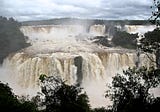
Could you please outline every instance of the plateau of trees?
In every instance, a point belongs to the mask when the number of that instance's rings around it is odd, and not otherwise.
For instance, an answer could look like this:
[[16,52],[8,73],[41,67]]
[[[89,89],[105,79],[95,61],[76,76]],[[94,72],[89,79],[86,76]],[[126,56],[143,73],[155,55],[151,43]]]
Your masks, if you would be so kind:
[[119,46],[123,48],[132,49],[136,49],[137,47],[137,40],[136,39],[138,38],[138,34],[130,34],[125,31],[116,30],[114,34],[113,35],[112,41],[114,45],[115,46]]
[[137,47],[137,42],[138,34],[131,34],[125,31],[122,31],[114,26],[111,26],[110,29],[109,33],[111,34],[110,36],[114,37],[110,40],[107,39],[110,37],[106,36],[98,36],[94,38],[94,43],[101,44],[99,45],[110,47],[119,47],[129,49],[136,49]]

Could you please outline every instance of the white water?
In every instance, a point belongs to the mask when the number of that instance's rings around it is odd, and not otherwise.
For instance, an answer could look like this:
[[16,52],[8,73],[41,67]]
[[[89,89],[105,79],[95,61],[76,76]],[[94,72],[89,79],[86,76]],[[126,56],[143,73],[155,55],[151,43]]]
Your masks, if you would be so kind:
[[90,29],[89,33],[94,36],[104,36],[105,34],[105,29],[106,31],[105,25],[94,25],[90,27]]
[[143,34],[149,31],[153,31],[156,27],[155,25],[125,25],[125,29],[127,32],[135,34],[136,33]]
[[81,25],[50,25],[48,26],[44,25],[41,25],[37,26],[22,26],[20,30],[24,33],[24,35],[28,36],[29,37],[28,41],[31,43],[34,43],[38,41],[48,41],[52,42],[59,41],[68,41],[83,40],[89,38],[87,37],[100,36],[104,36],[105,34],[105,26],[103,25],[94,25],[89,28],[89,32],[88,30],[85,26]]
[[[107,88],[105,84],[111,82],[113,76],[118,73],[122,73],[122,70],[131,67],[135,66],[137,60],[136,51],[130,51],[122,49],[103,48],[88,41],[77,41],[76,36],[82,33],[87,33],[85,28],[82,26],[59,26],[25,26],[20,29],[27,36],[29,36],[29,40],[33,45],[23,50],[18,53],[11,55],[7,58],[5,60],[3,64],[3,68],[7,70],[8,74],[10,74],[8,79],[4,79],[10,83],[13,88],[15,93],[21,95],[26,95],[28,94],[32,96],[36,95],[37,92],[40,91],[39,82],[39,77],[41,74],[52,75],[60,75],[63,79],[67,81],[68,84],[74,84],[80,80],[82,86],[89,96],[92,107],[106,106],[110,104],[109,100],[105,99],[104,96]],[[140,57],[140,65],[145,65],[149,66],[153,63],[143,54]],[[100,27],[96,28],[91,27],[90,32],[102,32],[96,35],[104,34],[104,26]],[[76,63],[80,63],[82,65],[81,69],[77,66]],[[80,76],[77,76],[77,71],[81,71]],[[76,61],[77,57],[80,61]],[[82,38],[88,38],[87,36]]]

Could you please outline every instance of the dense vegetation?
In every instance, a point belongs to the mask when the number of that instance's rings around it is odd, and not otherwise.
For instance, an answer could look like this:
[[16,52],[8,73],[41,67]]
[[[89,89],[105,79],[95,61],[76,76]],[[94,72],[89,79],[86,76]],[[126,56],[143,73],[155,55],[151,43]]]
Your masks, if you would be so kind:
[[87,93],[82,93],[82,88],[78,85],[67,85],[61,78],[52,76],[48,77],[45,77],[45,75],[41,75],[40,77],[42,84],[41,89],[42,87],[42,92],[45,96],[45,100],[41,103],[47,108],[43,111],[48,112],[89,112],[90,110],[89,100],[87,95],[85,94]]
[[153,53],[156,55],[156,61],[157,67],[160,67],[160,29],[158,28],[154,30],[155,31],[145,33],[145,38],[144,38],[140,40],[141,44],[139,47],[142,51],[146,52]]
[[113,36],[112,43],[113,41],[114,46],[118,46],[129,49],[136,49],[137,45],[137,43],[136,39],[138,38],[138,34],[130,34],[125,31],[120,31],[116,30]]
[[24,100],[25,99],[18,99],[16,95],[15,96],[11,89],[7,84],[4,84],[0,82],[0,112],[35,112],[37,111],[36,106],[33,102]]
[[145,34],[145,38],[144,38],[140,40],[141,42],[141,46],[140,46],[143,51],[146,52],[155,53],[160,47],[159,42],[160,44],[160,31],[158,28],[153,31],[150,31],[146,33]]
[[153,6],[151,6],[152,10],[152,15],[149,19],[149,21],[153,24],[158,25],[156,26],[160,26],[160,1],[158,0],[153,0]]
[[[142,51],[152,53],[156,55],[156,61],[157,67],[152,67],[148,68],[144,67],[134,68],[130,68],[122,73],[124,74],[118,74],[114,77],[113,78],[112,85],[108,87],[110,88],[106,93],[106,97],[109,97],[113,102],[112,108],[112,112],[158,112],[160,108],[160,97],[154,97],[154,96],[150,91],[151,89],[159,87],[160,83],[160,68],[159,64],[160,60],[160,29],[158,28],[153,31],[154,32],[149,32],[145,34],[145,38],[141,39],[141,44],[139,47]],[[154,18],[151,17],[151,21],[159,27],[160,9],[160,2],[157,0],[153,0],[154,2],[154,7],[156,8],[155,12],[152,13]]]
[[138,68],[130,68],[122,73],[124,74],[118,74],[114,77],[113,78],[112,85],[108,87],[110,88],[106,93],[106,97],[108,97],[113,101],[112,110],[114,112],[158,112],[160,103],[160,97],[157,97],[157,98],[149,92],[151,88],[152,89],[158,87],[160,83],[160,69],[156,69],[153,67],[149,68],[149,69],[145,67],[142,67]]
[[136,49],[137,47],[137,42],[138,34],[132,34],[128,33],[125,31],[121,31],[120,29],[113,27],[111,27],[110,30],[109,34],[113,37],[111,40],[108,40],[108,36],[98,36],[94,38],[94,43],[96,43],[104,46],[111,47],[120,47],[130,49]]
[[21,25],[19,24],[21,23],[19,23],[12,18],[6,19],[8,18],[3,17],[0,17],[0,63],[2,63],[4,58],[9,54],[13,52],[15,52],[25,47],[29,46],[30,45],[25,42],[25,38],[23,34],[19,29]]

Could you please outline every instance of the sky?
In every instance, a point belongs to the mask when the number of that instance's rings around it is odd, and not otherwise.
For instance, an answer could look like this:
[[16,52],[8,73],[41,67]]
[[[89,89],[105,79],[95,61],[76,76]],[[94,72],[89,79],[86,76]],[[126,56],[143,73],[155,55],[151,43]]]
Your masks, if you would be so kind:
[[135,19],[142,20],[148,19],[151,15],[151,10],[150,6],[152,6],[152,1],[154,0],[0,0],[0,16],[11,17],[12,17],[19,21],[40,20],[69,17],[70,18],[94,19],[98,19],[119,20],[119,19],[124,20],[124,19],[135,20]]

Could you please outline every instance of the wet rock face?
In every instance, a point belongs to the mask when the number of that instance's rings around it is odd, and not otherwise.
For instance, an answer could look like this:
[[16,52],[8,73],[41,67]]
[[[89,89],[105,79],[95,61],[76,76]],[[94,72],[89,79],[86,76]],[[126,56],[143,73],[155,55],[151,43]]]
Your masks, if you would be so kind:
[[84,59],[80,56],[74,58],[74,63],[77,68],[77,74],[76,72],[77,77],[77,81],[80,85],[82,83],[83,75],[82,66],[83,60]]

